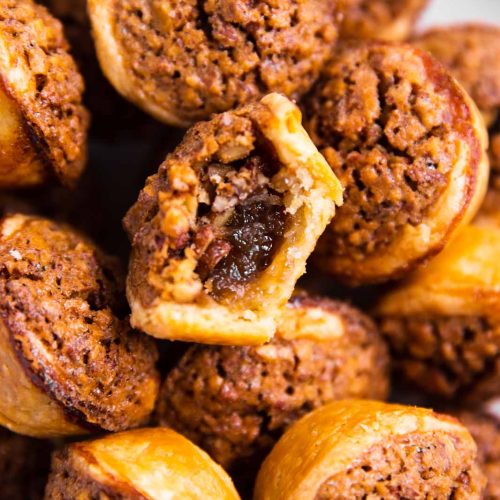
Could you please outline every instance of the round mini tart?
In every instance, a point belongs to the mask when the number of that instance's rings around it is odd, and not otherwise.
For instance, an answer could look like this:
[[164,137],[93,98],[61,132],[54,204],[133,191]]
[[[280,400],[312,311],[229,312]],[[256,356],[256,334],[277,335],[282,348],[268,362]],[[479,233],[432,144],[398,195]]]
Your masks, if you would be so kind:
[[196,2],[192,0],[183,3],[161,0],[89,0],[88,5],[98,56],[104,73],[117,90],[125,97],[161,121],[176,126],[188,126],[199,120],[207,119],[213,112],[222,112],[255,100],[269,92],[279,92],[296,99],[309,90],[329,56],[337,38],[336,15],[336,0],[286,0],[279,3],[263,0],[252,4],[231,0]]
[[190,348],[164,381],[156,410],[156,416],[160,424],[175,429],[188,437],[204,449],[236,478],[255,476],[258,466],[280,436],[289,425],[309,411],[333,400],[354,398],[386,399],[389,387],[387,349],[373,322],[358,310],[339,302],[302,293],[293,297],[282,313],[274,339],[266,345],[254,347],[208,346],[197,345]]
[[344,44],[325,68],[323,75],[303,104],[305,128],[345,188],[343,205],[319,242],[314,258],[318,266],[349,285],[377,283],[400,277],[441,250],[456,233],[458,228],[474,217],[484,197],[488,181],[487,134],[479,111],[462,88],[436,60],[422,50],[406,45],[367,42]]
[[115,261],[105,256],[89,241],[69,228],[44,219],[11,214],[0,221],[0,384],[2,391],[0,402],[0,424],[18,433],[39,437],[50,437],[80,434],[90,431],[117,431],[140,425],[146,421],[154,406],[159,386],[159,377],[155,367],[157,352],[152,339],[131,329],[126,319],[122,288]]
[[305,270],[305,264],[319,237],[335,213],[335,204],[342,203],[342,190],[340,184],[301,126],[301,116],[298,108],[282,95],[270,94],[259,102],[215,116],[209,122],[200,122],[189,130],[180,145],[166,159],[156,175],[149,178],[135,205],[129,211],[123,222],[133,244],[127,283],[127,294],[132,311],[131,324],[154,337],[205,343],[240,345],[260,344],[270,339],[276,328],[276,318],[292,294],[297,280]]
[[428,51],[447,67],[462,85],[476,103],[482,114],[489,129],[490,146],[489,151],[491,168],[496,175],[500,175],[500,27],[486,24],[463,24],[433,29],[425,32],[414,39],[413,43],[423,49]]
[[419,270],[384,296],[375,310],[382,333],[389,341],[393,354],[393,364],[396,370],[414,385],[429,393],[449,398],[458,398],[478,401],[499,393],[500,389],[500,265],[498,259],[500,248],[500,228],[468,226],[464,228],[451,245],[425,267]]
[[406,40],[411,33],[420,14],[430,0],[339,0],[338,9],[342,17],[339,32],[340,38],[348,38],[379,39],[397,41]]
[[10,500],[41,500],[49,471],[50,455],[52,446],[50,442],[33,439],[18,435],[0,427],[0,494],[3,499]]
[[46,489],[45,499],[58,500],[73,498],[117,498],[145,500],[149,499],[186,498],[197,500],[213,499],[222,500],[240,500],[228,474],[204,452],[185,438],[171,430],[157,428],[123,432],[92,441],[71,444],[53,455],[52,469]]
[[[457,418],[466,426],[477,444],[478,450],[478,458],[481,469],[487,478],[487,486],[484,495],[485,500],[494,500],[500,498],[500,412],[490,411],[490,404],[485,404],[475,411],[471,410],[463,410],[456,413]],[[495,405],[495,401],[490,402]],[[496,404],[498,406],[498,398]]]
[[46,9],[29,0],[4,0],[0,7],[0,110],[2,114],[0,129],[0,188],[10,188],[34,186],[55,178],[64,185],[73,186],[83,171],[86,161],[86,144],[89,116],[82,103],[83,81],[71,56],[60,23],[48,13]]
[[308,414],[292,426],[277,443],[262,465],[255,486],[254,500],[330,500],[342,498],[356,499],[419,498],[458,498],[481,499],[486,480],[477,466],[477,448],[467,429],[452,417],[437,414],[426,409],[368,401],[348,400],[331,403]]

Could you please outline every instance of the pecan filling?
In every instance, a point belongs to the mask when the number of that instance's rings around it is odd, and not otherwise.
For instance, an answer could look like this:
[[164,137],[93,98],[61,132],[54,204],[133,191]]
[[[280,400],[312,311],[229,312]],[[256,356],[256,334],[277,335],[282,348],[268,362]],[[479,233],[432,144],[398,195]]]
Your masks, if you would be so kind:
[[203,173],[199,201],[199,227],[194,237],[195,248],[199,258],[197,271],[205,285],[205,289],[215,298],[221,298],[228,294],[242,296],[246,284],[269,266],[282,241],[286,223],[286,218],[282,195],[271,187],[271,178],[276,171],[276,160],[266,155],[256,154],[242,161],[240,165],[235,164],[227,165],[215,163],[208,166]]

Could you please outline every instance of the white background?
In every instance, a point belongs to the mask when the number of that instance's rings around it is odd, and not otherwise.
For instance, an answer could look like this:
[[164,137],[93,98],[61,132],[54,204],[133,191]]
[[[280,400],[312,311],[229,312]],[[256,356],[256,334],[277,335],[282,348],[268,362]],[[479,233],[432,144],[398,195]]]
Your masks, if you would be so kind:
[[430,0],[429,5],[423,15],[419,24],[420,28],[436,25],[442,25],[467,21],[483,21],[495,24],[500,25],[500,0]]

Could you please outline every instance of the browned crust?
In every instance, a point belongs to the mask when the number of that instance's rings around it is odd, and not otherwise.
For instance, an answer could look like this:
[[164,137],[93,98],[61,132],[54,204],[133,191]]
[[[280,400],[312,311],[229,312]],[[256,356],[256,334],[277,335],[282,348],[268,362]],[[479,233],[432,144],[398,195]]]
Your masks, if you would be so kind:
[[[110,498],[124,500],[149,500],[143,495],[129,482],[123,480],[109,471],[104,472],[100,467],[95,457],[80,444],[77,443],[54,453],[52,457],[52,470],[46,488],[45,499],[60,500],[83,496],[91,498],[100,498],[103,494]],[[92,469],[99,469],[99,479],[92,473]]]
[[[125,217],[124,224],[132,241],[132,252],[127,283],[127,294],[132,311],[132,324],[155,337],[211,343],[248,345],[262,343],[271,337],[275,329],[275,321],[281,307],[291,295],[296,281],[305,269],[305,263],[322,231],[333,215],[335,204],[341,203],[340,184],[301,126],[301,116],[296,106],[280,94],[269,94],[260,101],[213,117],[211,121],[198,123],[189,130],[180,145],[168,156],[156,175],[149,178],[138,200]],[[276,169],[267,182],[270,190],[280,198],[280,208],[286,215],[284,230],[266,267],[255,273],[235,292],[231,287],[215,296],[197,270],[201,256],[196,243],[203,205],[211,208],[220,199],[200,201],[207,194],[202,190],[201,180],[204,168],[221,163],[240,175],[242,161],[258,157],[261,153],[271,160]],[[231,215],[231,204],[223,196],[223,207],[215,215]],[[223,176],[216,189],[224,185]]]
[[[86,165],[86,139],[89,122],[89,115],[82,103],[83,81],[72,58],[68,52],[69,47],[62,33],[62,28],[59,22],[49,14],[45,7],[35,4],[30,0],[19,0],[18,10],[23,16],[31,15],[38,21],[26,29],[31,37],[30,50],[39,50],[42,54],[44,49],[36,45],[35,33],[39,30],[47,30],[52,38],[51,43],[57,43],[57,48],[51,46],[52,52],[45,52],[44,69],[31,69],[29,59],[30,55],[26,52],[18,68],[26,89],[18,89],[18,82],[9,80],[10,63],[15,51],[20,48],[12,43],[9,47],[9,32],[2,41],[2,62],[1,89],[19,116],[20,127],[18,140],[28,149],[28,158],[21,158],[18,172],[14,170],[15,159],[7,157],[2,159],[7,164],[2,166],[6,171],[2,174],[1,184],[7,187],[31,186],[55,179],[67,186],[74,186]],[[43,95],[43,88],[35,93],[32,81],[28,86],[26,79],[34,79],[33,73],[38,70],[50,85],[52,94]],[[1,7],[7,10],[7,15],[17,16],[18,12],[12,11],[11,3]],[[58,85],[54,80],[53,72],[63,72],[63,77]],[[47,60],[57,52],[58,60],[47,64]],[[70,88],[73,95],[69,101]],[[24,17],[18,21],[25,23]]]
[[[453,117],[452,126],[468,150],[461,153],[451,171],[446,191],[440,195],[438,203],[430,209],[422,222],[414,229],[425,232],[411,237],[400,234],[390,245],[359,260],[349,256],[336,256],[330,252],[331,243],[326,235],[320,240],[313,260],[320,268],[329,272],[341,281],[351,286],[380,283],[401,278],[410,271],[424,264],[441,251],[455,235],[460,227],[471,220],[479,208],[486,191],[489,171],[486,150],[488,142],[487,133],[476,106],[461,87],[436,60],[424,51],[409,45],[399,45],[376,42],[360,45],[352,42],[343,46],[344,51],[355,50],[384,51],[406,51],[423,62],[428,80],[433,83],[436,93],[446,96]],[[308,114],[307,99],[304,105],[306,116],[306,127],[322,153],[328,145],[328,140],[319,138],[309,123],[308,119],[314,119],[314,115]],[[465,182],[460,193],[452,193],[451,189],[457,182],[456,168],[461,168],[460,183]],[[340,221],[342,216],[342,207],[338,213],[335,221]],[[451,200],[445,208],[441,206],[447,197]],[[314,100],[315,92],[314,87],[308,99]],[[434,223],[429,237],[429,231],[424,229]],[[316,85],[320,88],[326,78]]]

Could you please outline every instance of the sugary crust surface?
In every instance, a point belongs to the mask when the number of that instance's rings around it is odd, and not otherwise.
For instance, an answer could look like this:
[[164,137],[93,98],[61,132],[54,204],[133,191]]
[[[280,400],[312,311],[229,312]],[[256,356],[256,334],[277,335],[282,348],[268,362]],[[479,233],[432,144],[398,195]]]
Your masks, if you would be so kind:
[[51,445],[47,442],[27,438],[10,432],[5,429],[0,428],[0,493],[2,498],[10,500],[38,500],[42,498],[45,484],[49,469],[49,464]]
[[422,314],[408,317],[388,316],[379,321],[381,332],[388,340],[393,352],[393,367],[414,385],[429,393],[449,398],[472,397],[477,400],[494,395],[500,388],[500,325],[490,323],[487,318],[479,316],[436,316]]
[[369,498],[375,500],[398,500],[402,498],[432,498],[437,499],[460,498],[481,499],[484,482],[483,475],[474,459],[475,451],[468,442],[465,443],[444,432],[437,432],[422,434],[416,433],[392,438],[367,450],[365,454],[358,458],[353,466],[331,477],[321,485],[314,500],[355,499]]
[[413,39],[412,43],[429,52],[433,55],[447,67],[462,85],[476,103],[481,111],[485,113],[485,118],[495,118],[500,104],[500,27],[492,25],[480,24],[465,24],[433,29],[426,32]]
[[89,0],[89,8],[98,54],[103,69],[109,79],[122,94],[161,120],[171,124],[185,126],[198,120],[205,119],[215,112],[225,111],[253,100],[266,93],[276,91],[297,99],[309,89],[329,55],[337,37],[335,1],[319,0],[287,0],[278,3],[266,0],[255,4],[233,0],[209,0],[197,3],[193,0],[186,3],[154,0]]
[[386,349],[372,321],[358,310],[339,302],[301,295],[293,298],[283,313],[274,339],[262,347],[230,347],[192,346],[167,377],[162,388],[156,414],[160,423],[178,430],[203,448],[221,465],[239,475],[252,476],[263,458],[286,428],[293,422],[309,411],[333,400],[356,397],[363,398],[385,399],[388,394],[388,359]]
[[487,144],[486,130],[476,107],[462,89],[446,72],[439,63],[424,52],[407,45],[392,45],[376,42],[361,45],[353,42],[344,44],[327,66],[321,78],[304,102],[305,126],[345,188],[344,204],[320,241],[315,255],[319,266],[351,284],[377,282],[397,277],[439,251],[454,233],[458,225],[470,220],[484,196],[488,177]]
[[[22,138],[24,150],[34,157],[30,165],[35,171],[32,179],[28,178],[25,184],[33,184],[54,175],[64,184],[73,185],[83,171],[86,159],[86,137],[89,117],[82,103],[83,81],[71,56],[59,22],[50,15],[46,9],[29,0],[7,0],[0,6],[0,55],[1,89],[17,113],[16,131]],[[22,185],[22,179],[17,179],[17,183]]]
[[[156,175],[149,178],[135,205],[130,209],[124,221],[133,246],[127,285],[127,293],[132,310],[132,324],[154,336],[209,343],[250,344],[262,343],[273,336],[278,309],[291,297],[296,280],[304,272],[306,260],[320,235],[333,215],[336,203],[341,204],[341,187],[325,160],[318,152],[301,126],[301,117],[297,108],[282,95],[270,94],[257,103],[218,115],[208,122],[201,122],[190,129],[181,143],[166,159]],[[241,170],[240,164],[265,149],[276,171],[268,181],[270,187],[280,198],[287,217],[283,236],[266,267],[256,273],[235,292],[229,289],[225,296],[215,297],[196,271],[201,258],[196,242],[202,219],[200,214],[208,199],[201,183],[203,169],[214,163],[225,165],[237,175]],[[219,195],[208,206],[212,211],[220,201],[222,213],[231,213],[232,200]],[[225,187],[218,181],[217,194]]]
[[46,499],[59,499],[87,497],[94,498],[92,495],[123,499],[180,498],[215,498],[223,500],[237,500],[239,497],[228,475],[208,455],[182,436],[168,429],[143,429],[113,435],[93,441],[74,444],[55,454],[46,492]]
[[[12,402],[8,396],[1,413],[6,413],[10,426],[15,429],[18,417],[20,426],[29,425],[30,414],[40,409],[28,405],[30,390],[38,398],[40,391],[53,401],[61,416],[80,424],[90,424],[106,430],[116,431],[143,423],[153,408],[158,388],[158,375],[155,368],[157,354],[153,340],[132,330],[125,318],[121,282],[115,262],[101,253],[94,245],[70,229],[44,219],[14,215],[3,219],[1,223],[0,254],[0,286],[3,298],[0,305],[1,331],[7,346],[3,356],[17,357],[17,374],[14,366],[2,374],[6,385],[15,383],[17,377],[27,375],[28,384],[22,392],[28,399],[20,406],[20,394],[12,393]],[[42,422],[38,430],[36,425],[28,432],[40,436],[57,434],[57,430],[43,429],[53,422]],[[61,428],[61,434],[76,430]]]
[[468,428],[478,447],[478,460],[481,468],[488,480],[484,498],[488,500],[492,500],[500,498],[500,421],[498,416],[494,416],[488,412],[481,409],[475,412],[465,410],[457,413],[457,416],[464,425]]
[[340,37],[345,38],[373,38],[389,40],[406,40],[410,34],[418,16],[429,0],[339,0],[339,10],[343,18],[340,27]]
[[[258,500],[297,500],[305,498],[313,498],[320,487],[330,477],[356,467],[357,460],[362,457],[375,446],[387,444],[405,436],[419,435],[432,441],[432,437],[437,433],[444,436],[449,443],[458,443],[465,452],[461,454],[460,460],[472,468],[476,457],[476,446],[468,431],[453,418],[436,414],[426,409],[381,403],[372,401],[349,400],[331,403],[308,414],[292,426],[279,441],[265,460],[257,479],[254,498]],[[480,475],[473,490],[480,491],[483,485],[483,479]],[[479,494],[473,497],[480,498]]]

